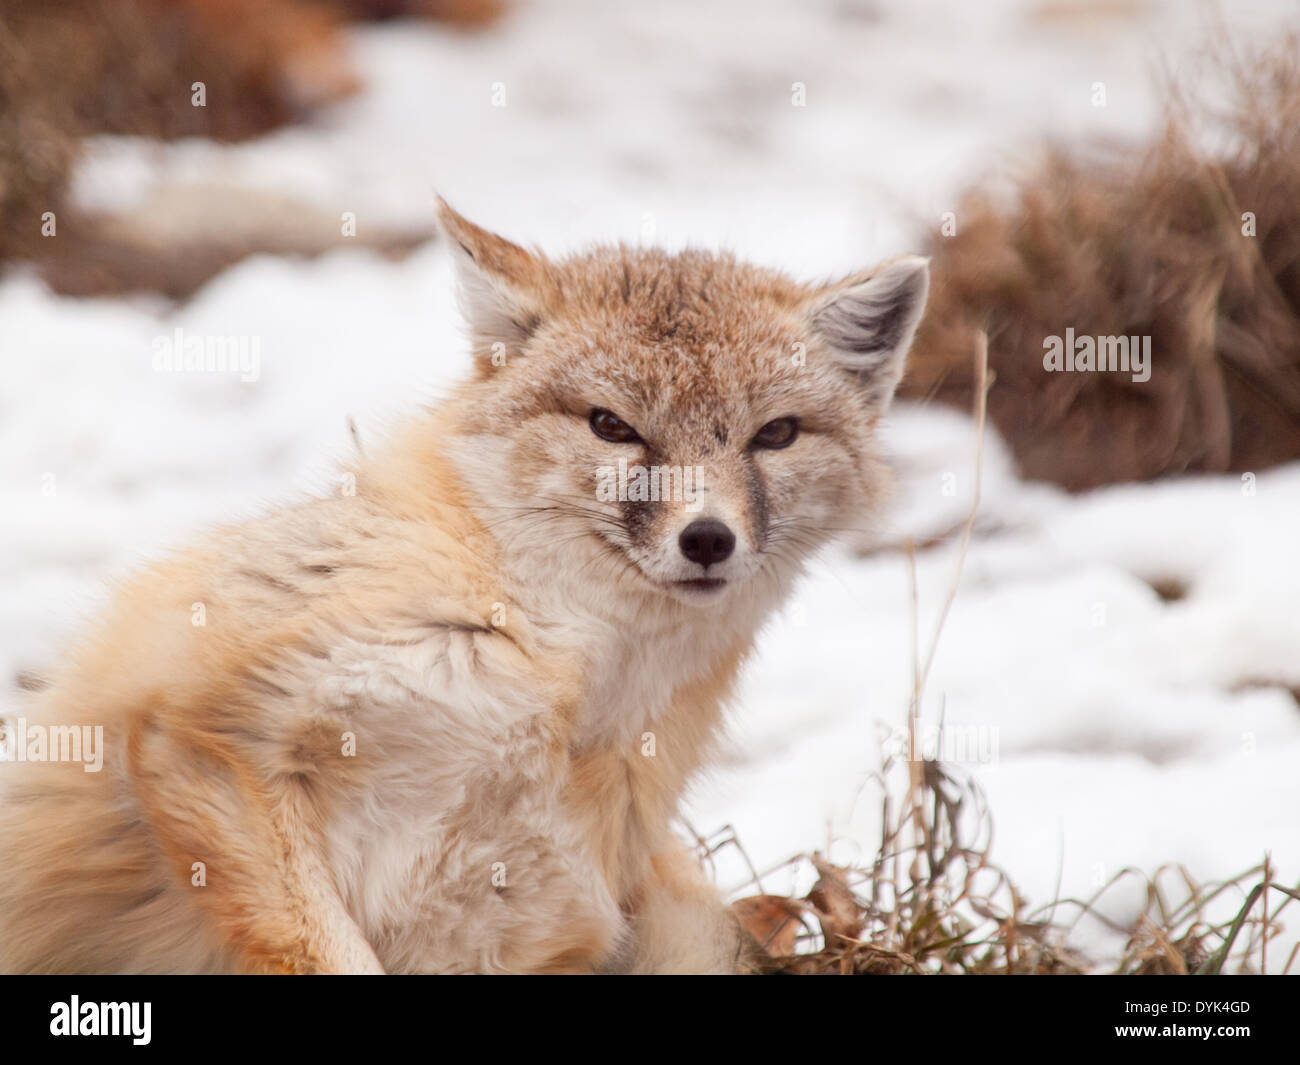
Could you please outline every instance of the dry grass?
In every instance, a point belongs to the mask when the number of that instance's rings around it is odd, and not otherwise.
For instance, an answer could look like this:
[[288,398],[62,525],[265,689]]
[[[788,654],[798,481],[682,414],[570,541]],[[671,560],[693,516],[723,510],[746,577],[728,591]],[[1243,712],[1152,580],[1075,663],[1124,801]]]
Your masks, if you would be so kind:
[[502,16],[509,6],[506,0],[312,0],[314,2],[339,11],[354,19],[379,20],[401,17],[423,17],[466,28],[478,28],[492,23]]
[[[0,0],[0,259],[31,259],[55,289],[79,293],[146,288],[151,277],[174,278],[177,264],[203,263],[208,256],[163,255],[156,265],[129,245],[116,242],[93,219],[81,217],[68,198],[68,182],[82,136],[104,133],[137,135],[165,139],[196,135],[222,141],[243,139],[306,116],[316,107],[350,93],[358,84],[344,60],[336,16],[300,0],[50,0],[41,4]],[[57,219],[57,235],[50,237],[41,231],[46,211]],[[205,84],[206,106],[192,105],[193,83]],[[89,283],[98,276],[112,281],[104,290]]]
[[[886,837],[873,862],[862,868],[835,867],[816,854],[795,856],[788,864],[811,862],[819,876],[809,895],[790,899],[769,895],[739,901],[735,908],[749,932],[769,951],[765,971],[781,974],[1039,974],[1191,975],[1266,972],[1269,967],[1269,945],[1285,928],[1280,918],[1300,894],[1300,886],[1277,883],[1267,860],[1229,880],[1202,884],[1181,866],[1162,866],[1152,876],[1127,868],[1087,899],[1060,898],[1037,907],[1018,892],[1011,877],[991,859],[992,822],[978,787],[940,762],[925,762],[923,791],[881,801]],[[1074,943],[1078,926],[1087,916],[1124,938],[1118,956],[1099,963]],[[1105,914],[1107,898],[1126,880],[1142,884],[1145,903],[1136,919],[1122,926]],[[1209,916],[1211,906],[1226,896],[1244,900],[1229,918]],[[1295,970],[1295,948],[1275,969]]]
[[[194,136],[220,141],[238,141],[308,117],[321,107],[351,94],[360,84],[347,62],[340,30],[347,19],[420,15],[467,28],[486,26],[505,9],[501,0],[41,0],[0,0],[0,260],[30,259],[54,290],[80,296],[147,290],[184,298],[220,270],[254,252],[318,254],[338,245],[336,222],[332,239],[320,238],[307,248],[275,231],[220,240],[177,239],[171,247],[151,248],[102,219],[81,215],[68,200],[68,182],[81,138],[93,134],[127,134],[166,140]],[[423,234],[377,234],[375,246],[397,255],[430,236]],[[206,89],[205,106],[193,106],[191,86],[200,81]],[[53,239],[41,231],[47,211],[58,220]]]
[[[1191,78],[1170,85],[1163,134],[1148,146],[1053,146],[1018,181],[1010,200],[976,189],[957,207],[957,234],[932,239],[934,289],[901,393],[912,398],[933,398],[968,410],[975,389],[968,358],[971,336],[983,328],[993,343],[999,387],[990,398],[989,415],[1028,475],[1076,489],[1190,471],[1253,471],[1300,456],[1300,32],[1256,50],[1238,49],[1226,32]],[[1063,335],[1069,326],[1080,336],[1150,336],[1151,380],[1139,383],[1123,372],[1047,373],[1043,369],[1044,337]],[[1188,87],[1194,79],[1228,86],[1227,106],[1212,108],[1207,94]]]

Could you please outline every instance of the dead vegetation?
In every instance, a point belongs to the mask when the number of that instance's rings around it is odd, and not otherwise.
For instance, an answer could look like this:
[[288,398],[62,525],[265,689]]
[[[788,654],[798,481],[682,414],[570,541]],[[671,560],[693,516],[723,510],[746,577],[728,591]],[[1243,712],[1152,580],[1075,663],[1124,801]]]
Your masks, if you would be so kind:
[[[299,0],[263,4],[253,0],[56,0],[36,5],[17,0],[0,0],[0,253],[0,259],[75,257],[84,250],[42,235],[42,215],[53,212],[67,234],[91,243],[68,200],[68,182],[81,137],[103,133],[136,135],[166,140],[193,135],[226,142],[255,135],[306,115],[314,107],[347,94],[357,86],[335,37],[338,19]],[[204,106],[192,105],[193,84],[204,83]]]
[[492,23],[504,13],[507,7],[507,0],[312,0],[314,2],[339,11],[354,19],[379,20],[401,17],[423,17],[465,28],[477,28]]
[[[361,84],[348,62],[341,31],[347,20],[413,15],[474,29],[490,22],[504,10],[501,0],[42,0],[0,0],[0,261],[30,260],[54,290],[82,296],[146,290],[182,298],[225,267],[255,252],[316,255],[339,244],[337,220],[310,241],[287,239],[277,227],[258,234],[238,233],[224,240],[179,238],[160,248],[136,239],[114,220],[83,215],[69,199],[69,182],[82,137],[119,133],[167,141],[188,136],[235,142],[308,118],[322,107],[351,95]],[[398,256],[429,237],[427,231],[416,234],[369,234],[356,241]],[[203,83],[203,106],[193,105],[195,83]],[[56,220],[56,236],[44,231],[49,216]],[[243,204],[230,218],[247,213]]]
[[[1202,884],[1181,866],[1161,866],[1151,877],[1136,869],[1124,869],[1088,899],[1061,898],[1037,907],[1019,893],[1008,875],[991,860],[991,819],[976,785],[940,762],[923,762],[924,787],[894,802],[886,791],[881,806],[887,834],[873,862],[863,868],[838,868],[817,854],[797,856],[785,864],[811,863],[819,877],[809,894],[798,899],[768,894],[741,899],[733,906],[744,927],[768,952],[763,967],[769,973],[794,975],[1025,974],[1207,975],[1295,970],[1296,947],[1277,965],[1269,963],[1269,944],[1283,931],[1286,908],[1300,897],[1300,886],[1277,883],[1268,859],[1228,881]],[[1095,959],[1073,943],[1084,918],[1103,924],[1121,943],[1117,958]],[[1145,901],[1136,919],[1122,925],[1105,914],[1108,897],[1126,880],[1140,883]],[[1222,897],[1242,900],[1227,919],[1209,912]]]
[[[932,238],[934,288],[901,394],[969,409],[975,385],[967,358],[973,333],[982,328],[992,341],[998,386],[989,399],[989,417],[1012,448],[1025,475],[1076,489],[1192,471],[1254,471],[1300,456],[1300,32],[1258,50],[1240,49],[1225,32],[1194,74],[1170,86],[1163,132],[1151,145],[1052,146],[1016,183],[1010,199],[976,188],[957,206],[955,234]],[[1068,327],[1081,337],[1151,337],[1150,380],[1116,372],[1045,372],[1044,338],[1064,335]],[[1201,85],[1227,85],[1227,103],[1217,108]]]

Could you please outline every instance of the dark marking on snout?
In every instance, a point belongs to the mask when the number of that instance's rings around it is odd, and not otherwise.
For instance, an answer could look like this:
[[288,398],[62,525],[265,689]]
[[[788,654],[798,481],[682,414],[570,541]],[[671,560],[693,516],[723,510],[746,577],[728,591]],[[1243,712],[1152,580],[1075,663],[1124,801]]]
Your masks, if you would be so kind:
[[653,501],[629,500],[620,502],[623,521],[631,541],[644,543],[649,540],[653,523],[654,508],[657,504]]
[[[631,542],[644,545],[652,542],[656,511],[660,504],[654,500],[637,500],[629,499],[619,502],[623,523]],[[647,469],[660,462],[659,458],[650,447],[645,447],[635,460],[629,460],[628,467],[630,492],[633,472],[638,466]]]
[[745,464],[746,483],[751,529],[754,544],[759,547],[766,543],[769,519],[768,493],[766,484],[759,466],[751,453]]

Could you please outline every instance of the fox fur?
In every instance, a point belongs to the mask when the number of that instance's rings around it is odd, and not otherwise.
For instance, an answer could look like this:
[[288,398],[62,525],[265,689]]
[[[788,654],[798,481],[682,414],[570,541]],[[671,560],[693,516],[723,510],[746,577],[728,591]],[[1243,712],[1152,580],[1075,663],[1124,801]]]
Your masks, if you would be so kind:
[[[680,800],[716,745],[728,696],[758,631],[815,550],[878,503],[885,476],[872,444],[926,301],[927,261],[906,257],[842,281],[808,286],[720,254],[602,247],[556,262],[478,228],[440,202],[440,218],[457,263],[475,359],[471,378],[356,461],[346,490],[219,531],[120,587],[107,614],[74,648],[22,712],[29,722],[104,727],[103,771],[64,762],[0,762],[0,970],[26,972],[532,973],[744,971],[746,937],[673,829]],[[697,510],[682,501],[598,500],[595,472],[623,460],[700,468]],[[730,557],[701,564],[683,556],[683,528],[700,518],[727,525],[735,540]],[[631,441],[610,441],[593,432],[592,409],[610,410],[636,431]],[[757,430],[777,419],[797,419],[797,437],[786,446],[758,447]]]

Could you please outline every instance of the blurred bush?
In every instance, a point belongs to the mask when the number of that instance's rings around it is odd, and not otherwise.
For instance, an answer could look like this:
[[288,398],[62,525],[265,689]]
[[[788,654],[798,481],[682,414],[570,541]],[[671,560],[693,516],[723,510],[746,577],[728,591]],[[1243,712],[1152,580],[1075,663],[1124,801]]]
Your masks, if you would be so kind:
[[[248,249],[185,249],[186,259],[147,261],[136,247],[121,244],[91,220],[78,218],[66,195],[80,137],[93,134],[126,134],[165,139],[194,136],[234,142],[307,117],[314,109],[346,96],[359,86],[347,60],[340,29],[347,20],[419,15],[471,28],[487,24],[502,11],[500,0],[41,0],[0,0],[0,259],[38,259],[44,277],[60,291],[99,292],[151,287],[180,296]],[[45,212],[56,213],[59,240],[43,239],[40,228]],[[203,82],[204,106],[195,106],[192,97],[195,83]]]
[[[933,398],[969,411],[974,386],[969,355],[975,330],[986,329],[995,382],[988,399],[989,416],[1015,452],[1024,474],[1075,489],[1191,471],[1253,471],[1300,456],[1300,34],[1253,53],[1237,53],[1225,39],[1206,60],[1201,82],[1228,85],[1227,105],[1212,107],[1205,93],[1172,86],[1162,136],[1134,149],[1098,145],[1050,149],[1041,163],[1020,179],[1010,202],[976,189],[958,206],[956,235],[932,238],[934,287],[901,393],[912,398]],[[1151,336],[1150,380],[1114,372],[1045,372],[1044,338],[1063,335],[1068,326],[1079,336]]]

